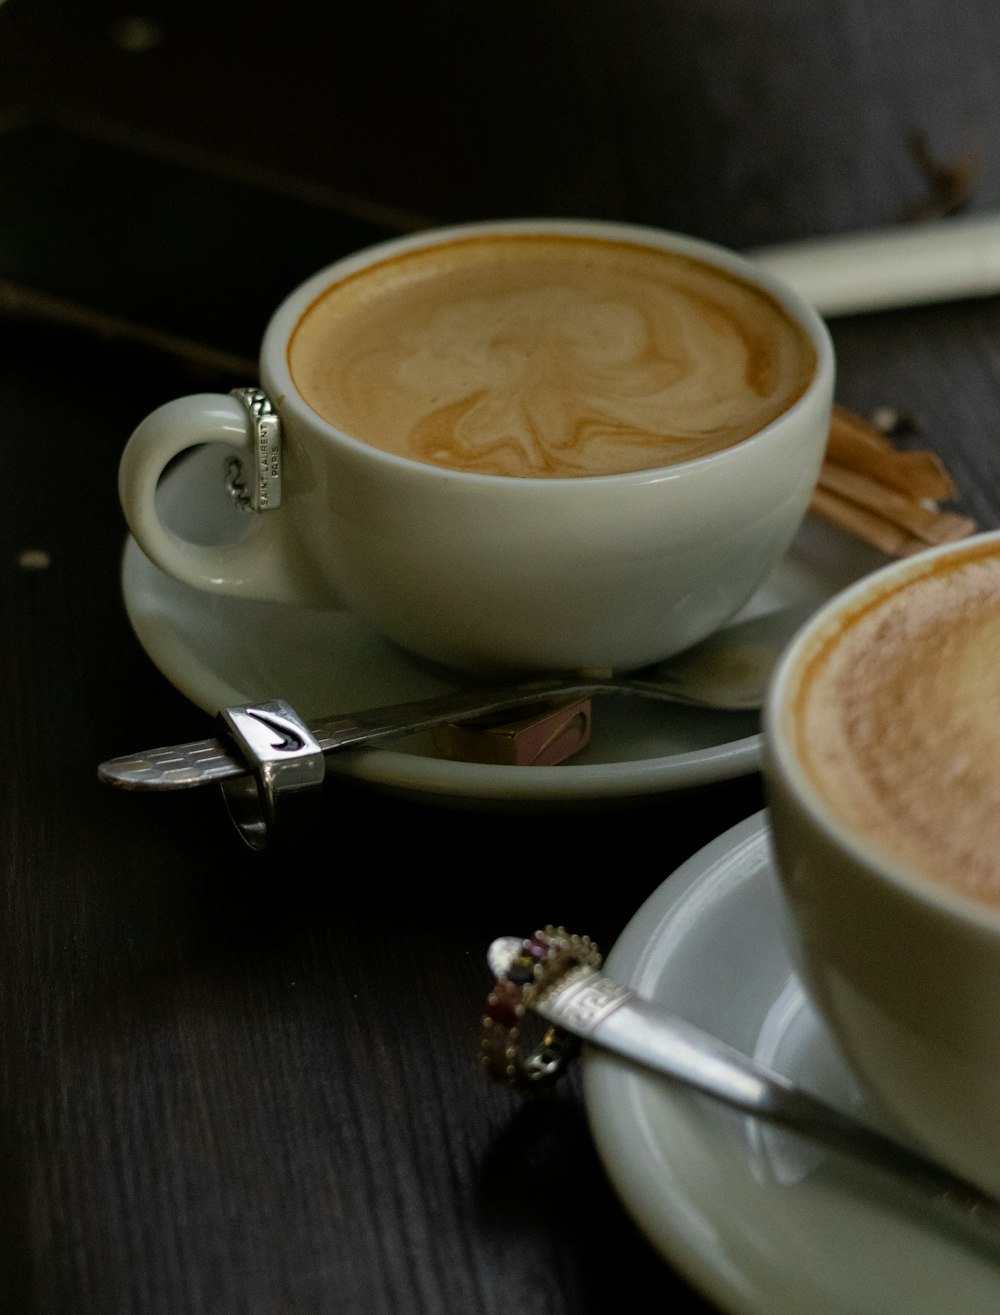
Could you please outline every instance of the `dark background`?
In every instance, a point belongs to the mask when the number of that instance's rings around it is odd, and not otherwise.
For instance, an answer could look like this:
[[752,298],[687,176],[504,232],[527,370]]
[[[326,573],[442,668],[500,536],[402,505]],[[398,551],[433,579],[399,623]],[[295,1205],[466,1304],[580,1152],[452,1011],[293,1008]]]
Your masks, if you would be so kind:
[[[247,383],[268,313],[298,279],[371,239],[437,222],[528,214],[618,218],[675,228],[741,248],[996,207],[1000,193],[1000,9],[993,0],[618,0],[460,0],[354,5],[161,3],[139,10],[94,1],[8,0],[0,5],[0,444],[4,477],[0,738],[0,1307],[17,1315],[379,1312],[596,1314],[646,1282],[666,1309],[711,1309],[649,1248],[612,1196],[590,1142],[575,1074],[551,1101],[529,1106],[485,1084],[474,1060],[488,941],[554,919],[610,945],[641,902],[685,857],[763,803],[756,776],[618,813],[515,817],[428,809],[340,784],[263,858],[241,851],[213,793],[123,797],[97,785],[96,764],[128,749],[207,735],[208,722],[156,673],[127,626],[117,582],[124,527],[114,490],[118,458],[130,430],[152,407],[182,392]],[[940,451],[957,481],[962,505],[986,528],[999,524],[998,304],[994,299],[836,320],[840,401],[863,411],[890,404],[916,417],[913,443]],[[27,569],[30,550],[46,553],[47,569]]]
[[1000,195],[994,144],[1000,137],[1000,11],[987,0],[764,0],[626,0],[610,5],[591,0],[426,0],[422,3],[200,5],[178,0],[146,10],[112,4],[6,0],[0,13],[3,273],[189,337],[199,328],[219,347],[255,354],[261,320],[294,281],[376,233],[464,219],[532,214],[614,218],[663,225],[741,248],[892,223],[921,212],[933,190],[919,152],[941,167],[973,166],[973,209],[994,207]]

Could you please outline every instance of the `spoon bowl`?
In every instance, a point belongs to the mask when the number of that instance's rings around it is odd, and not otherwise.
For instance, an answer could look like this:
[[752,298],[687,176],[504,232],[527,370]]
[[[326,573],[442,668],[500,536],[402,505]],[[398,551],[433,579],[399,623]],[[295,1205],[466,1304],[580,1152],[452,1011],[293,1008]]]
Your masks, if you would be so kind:
[[695,706],[732,711],[754,711],[762,706],[770,674],[780,653],[796,631],[819,606],[819,601],[805,602],[758,615],[728,626],[680,654],[632,676],[613,678],[613,683],[625,692]]

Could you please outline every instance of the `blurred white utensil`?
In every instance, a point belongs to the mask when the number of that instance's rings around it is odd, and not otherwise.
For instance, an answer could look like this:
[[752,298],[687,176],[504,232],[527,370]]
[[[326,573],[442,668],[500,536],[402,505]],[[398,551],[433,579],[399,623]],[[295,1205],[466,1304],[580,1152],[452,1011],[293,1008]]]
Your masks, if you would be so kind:
[[758,248],[747,253],[787,282],[826,317],[956,299],[987,296],[1000,292],[1000,216],[986,214],[909,224]]

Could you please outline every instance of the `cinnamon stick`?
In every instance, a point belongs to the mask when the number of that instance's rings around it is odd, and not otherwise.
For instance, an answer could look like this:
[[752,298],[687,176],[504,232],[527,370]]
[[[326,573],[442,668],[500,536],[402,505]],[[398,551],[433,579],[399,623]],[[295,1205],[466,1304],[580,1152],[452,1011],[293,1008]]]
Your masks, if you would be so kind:
[[881,517],[930,546],[968,536],[974,528],[974,522],[968,517],[955,513],[942,511],[932,504],[914,499],[865,473],[849,469],[833,461],[826,461],[822,468],[818,486]]
[[837,405],[832,414],[827,451],[827,459],[852,469],[866,472],[881,483],[917,498],[926,498],[935,501],[950,501],[956,497],[955,485],[938,455],[928,451],[898,452],[876,427],[859,415]]
[[844,406],[834,406],[826,454],[810,508],[891,556],[905,556],[929,546],[962,538],[976,530],[975,521],[957,512],[942,510],[937,503],[956,499],[956,488],[940,457],[930,451],[898,451],[876,425]]
[[883,552],[888,556],[903,557],[925,548],[928,545],[877,515],[818,486],[812,497],[810,509],[820,515]]

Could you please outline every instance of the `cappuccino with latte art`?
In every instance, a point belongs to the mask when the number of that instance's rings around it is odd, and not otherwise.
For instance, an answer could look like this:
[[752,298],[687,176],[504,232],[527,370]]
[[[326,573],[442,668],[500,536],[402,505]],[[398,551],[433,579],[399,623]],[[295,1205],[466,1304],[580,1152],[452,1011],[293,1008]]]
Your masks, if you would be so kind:
[[[737,613],[777,565],[797,532],[812,498],[828,439],[835,369],[832,343],[820,316],[793,289],[740,255],[692,238],[633,225],[569,220],[501,220],[411,234],[344,257],[292,290],[269,320],[261,346],[259,388],[174,399],[145,419],[127,443],[119,472],[122,504],[140,546],[157,566],[196,588],[292,605],[338,610],[421,659],[474,674],[634,670],[694,645]],[[228,448],[219,496],[235,462],[267,482],[260,511],[221,547],[180,540],[160,521],[155,488],[166,463],[196,444]],[[270,497],[280,451],[280,506]]]
[[730,447],[763,429],[801,396],[816,371],[816,352],[808,333],[766,291],[698,258],[636,243],[585,236],[492,233],[394,255],[334,282],[307,308],[288,342],[289,371],[304,400],[328,423],[366,443],[412,460],[480,474],[552,478],[607,475],[677,464]]

